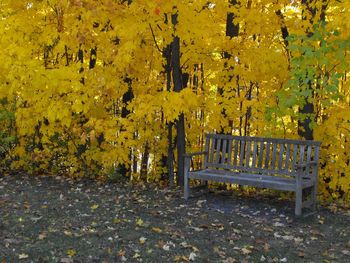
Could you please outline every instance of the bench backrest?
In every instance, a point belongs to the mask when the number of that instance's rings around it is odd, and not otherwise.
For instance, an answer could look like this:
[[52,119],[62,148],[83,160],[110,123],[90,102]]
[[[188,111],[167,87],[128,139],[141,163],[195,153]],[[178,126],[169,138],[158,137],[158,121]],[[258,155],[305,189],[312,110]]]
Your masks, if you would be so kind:
[[316,162],[317,164],[312,170],[308,165],[303,171],[303,177],[309,177],[311,173],[317,175],[319,152],[321,143],[317,141],[296,140],[286,139],[238,136],[215,134],[206,134],[206,152],[208,152],[204,162],[204,168],[224,169],[265,174],[282,174],[291,176],[295,176],[296,167],[312,162]]

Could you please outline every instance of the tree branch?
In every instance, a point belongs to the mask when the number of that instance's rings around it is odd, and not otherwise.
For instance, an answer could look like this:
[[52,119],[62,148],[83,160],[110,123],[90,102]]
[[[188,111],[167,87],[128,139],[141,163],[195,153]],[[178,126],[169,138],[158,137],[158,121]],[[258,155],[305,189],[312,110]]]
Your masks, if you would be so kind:
[[149,22],[149,26],[153,37],[153,39],[158,51],[162,53],[163,53],[163,52],[158,45],[156,39],[153,29],[150,23]]

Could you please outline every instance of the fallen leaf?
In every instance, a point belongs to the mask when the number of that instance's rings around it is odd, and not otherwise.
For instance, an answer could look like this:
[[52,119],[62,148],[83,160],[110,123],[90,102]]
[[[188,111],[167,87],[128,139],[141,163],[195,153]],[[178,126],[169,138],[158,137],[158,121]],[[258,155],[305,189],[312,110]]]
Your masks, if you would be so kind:
[[224,263],[233,263],[237,262],[237,260],[231,257],[226,258],[223,262]]
[[100,206],[96,204],[95,204],[90,207],[92,211],[93,210],[95,210]]
[[30,256],[28,254],[22,253],[23,254],[19,254],[18,258],[21,259],[26,259]]
[[271,228],[266,227],[262,229],[265,231],[268,232],[272,232],[275,231]]
[[152,230],[153,231],[157,233],[162,233],[162,229],[161,229],[157,227],[153,227]]
[[122,222],[122,220],[118,218],[114,218],[113,221],[113,223],[118,224],[121,222]]
[[68,249],[70,250],[67,250],[67,255],[71,257],[75,256],[76,254],[76,250],[72,249]]
[[166,245],[163,245],[162,249],[166,251],[169,251],[170,250],[170,246],[168,244],[164,244]]
[[191,252],[188,259],[191,261],[194,261],[197,256],[194,252]]
[[281,238],[282,236],[277,232],[275,232],[274,235],[275,238]]
[[299,257],[303,258],[305,255],[306,254],[302,251],[299,251],[298,254]]
[[146,242],[147,238],[143,237],[140,237],[139,239],[139,243],[142,244],[144,244]]
[[73,259],[69,258],[63,258],[59,261],[62,263],[73,263],[74,262]]
[[267,242],[266,244],[265,242],[264,249],[265,252],[269,252],[270,250],[270,246]]
[[205,202],[207,202],[207,200],[198,200],[196,204],[198,207],[202,207]]
[[243,255],[248,255],[252,253],[252,251],[246,248],[242,248],[241,250]]
[[45,239],[47,236],[47,235],[44,231],[42,234],[41,232],[38,236],[38,239],[41,240]]
[[140,218],[136,221],[136,225],[141,227],[143,225],[144,221]]
[[320,236],[325,237],[325,235],[318,230],[316,229],[312,229],[310,232],[311,234]]
[[295,238],[294,239],[295,244],[296,243],[300,243],[303,242],[303,238],[297,237]]
[[294,240],[294,236],[286,235],[287,236],[282,236],[282,240],[283,239],[287,241]]
[[203,231],[203,229],[198,227],[191,227],[194,231],[199,232]]
[[255,239],[255,243],[258,244],[265,244],[266,242],[266,240],[260,239],[256,238],[258,239]]
[[72,232],[66,230],[65,229],[64,234],[68,236],[72,236]]
[[177,255],[179,256],[175,256],[174,261],[177,262],[188,262],[189,260],[186,256],[182,255]]

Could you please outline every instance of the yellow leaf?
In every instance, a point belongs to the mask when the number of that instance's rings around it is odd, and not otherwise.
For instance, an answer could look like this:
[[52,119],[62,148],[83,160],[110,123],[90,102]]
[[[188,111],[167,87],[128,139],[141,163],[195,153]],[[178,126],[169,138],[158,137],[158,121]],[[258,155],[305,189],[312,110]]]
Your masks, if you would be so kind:
[[67,255],[71,257],[75,256],[76,254],[76,250],[72,249],[68,249],[70,250],[67,250]]
[[118,223],[122,222],[122,220],[118,218],[116,218],[112,221],[116,224],[120,224]]
[[152,230],[157,233],[162,233],[162,229],[161,229],[157,227],[153,227]]
[[143,221],[141,218],[137,220],[136,223],[137,226],[142,226],[144,222]]
[[140,244],[144,244],[146,242],[147,238],[143,237],[140,237],[139,240]]
[[95,210],[100,206],[96,204],[95,204],[91,206],[91,210]]

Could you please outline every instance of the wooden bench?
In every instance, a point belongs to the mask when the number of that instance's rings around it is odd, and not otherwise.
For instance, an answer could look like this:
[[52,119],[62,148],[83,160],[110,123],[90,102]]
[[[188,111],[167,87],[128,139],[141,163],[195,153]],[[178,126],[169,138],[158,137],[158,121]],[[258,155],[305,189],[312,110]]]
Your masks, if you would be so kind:
[[[211,181],[256,187],[280,190],[291,191],[295,192],[295,215],[299,217],[302,213],[302,208],[308,207],[315,210],[317,201],[317,186],[319,154],[321,142],[313,141],[268,138],[254,137],[248,137],[214,134],[207,134],[206,139],[205,152],[190,153],[185,155],[184,192],[185,199],[188,199],[190,192],[189,183],[189,179],[195,179],[205,181],[203,182]],[[204,155],[204,161],[201,170],[190,170],[192,156]]]

